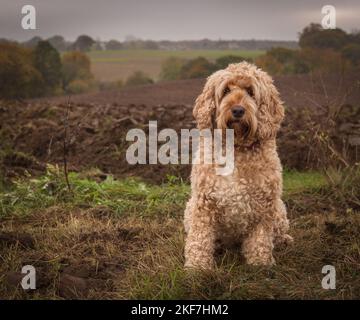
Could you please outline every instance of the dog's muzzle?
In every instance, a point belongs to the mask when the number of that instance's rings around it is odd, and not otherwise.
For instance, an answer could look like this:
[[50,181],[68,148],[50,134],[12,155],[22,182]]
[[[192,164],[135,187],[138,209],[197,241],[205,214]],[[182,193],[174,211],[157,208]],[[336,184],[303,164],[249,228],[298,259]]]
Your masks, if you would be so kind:
[[235,106],[231,108],[231,113],[233,117],[233,118],[238,119],[242,118],[245,113],[245,108],[241,106]]

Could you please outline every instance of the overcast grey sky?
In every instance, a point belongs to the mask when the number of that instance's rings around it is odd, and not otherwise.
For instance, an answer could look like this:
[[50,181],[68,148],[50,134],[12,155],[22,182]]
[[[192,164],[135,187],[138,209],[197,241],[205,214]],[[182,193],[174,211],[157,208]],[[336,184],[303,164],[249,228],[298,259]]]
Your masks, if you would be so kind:
[[[150,0],[81,0],[0,0],[0,37],[10,38],[18,40],[25,40],[37,35],[45,38],[56,34],[60,34],[69,40],[74,40],[79,34],[88,34],[93,37],[105,40],[113,39],[124,40],[126,35],[132,35],[144,39],[160,40],[164,39],[175,40],[208,38],[213,39],[257,39],[296,40],[299,32],[303,27],[311,22],[320,23],[322,18],[321,11],[322,6],[328,4],[334,5],[337,11],[337,26],[346,30],[360,29],[360,0],[276,0],[272,1],[260,0]],[[37,30],[22,30],[21,25],[21,7],[25,4],[33,4],[37,11]]]

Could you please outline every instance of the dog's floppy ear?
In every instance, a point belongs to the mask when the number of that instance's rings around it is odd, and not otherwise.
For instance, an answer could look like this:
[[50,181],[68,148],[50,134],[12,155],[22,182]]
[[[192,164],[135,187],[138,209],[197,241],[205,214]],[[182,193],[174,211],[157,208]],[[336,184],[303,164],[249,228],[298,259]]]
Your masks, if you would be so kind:
[[275,138],[277,133],[280,128],[280,125],[284,117],[284,111],[283,102],[281,101],[279,93],[275,86],[274,87],[273,80],[266,73],[262,72],[263,74],[257,82],[257,88],[259,91],[259,100],[260,100],[258,112],[258,136],[260,140],[267,139]]
[[193,111],[193,115],[197,123],[198,129],[203,129],[212,128],[213,126],[215,110],[216,108],[214,98],[214,87],[209,79],[204,87],[204,88],[202,93],[197,97]]

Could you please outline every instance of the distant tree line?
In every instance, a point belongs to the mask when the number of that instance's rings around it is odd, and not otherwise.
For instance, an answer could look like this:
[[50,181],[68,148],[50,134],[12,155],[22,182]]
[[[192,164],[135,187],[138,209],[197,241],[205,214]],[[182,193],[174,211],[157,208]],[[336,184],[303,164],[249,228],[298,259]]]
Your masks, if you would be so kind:
[[268,50],[266,54],[257,59],[256,63],[263,68],[273,74],[296,74],[307,73],[317,71],[324,72],[341,73],[349,71],[360,71],[360,32],[347,33],[341,29],[324,29],[318,24],[311,24],[305,27],[299,36],[299,49],[275,48]]
[[190,41],[144,41],[129,36],[125,42],[113,40],[106,42],[101,42],[86,35],[81,35],[73,42],[66,42],[62,36],[55,36],[46,40],[36,37],[22,44],[0,38],[0,98],[25,98],[52,95],[84,92],[95,89],[118,89],[124,85],[128,86],[150,84],[154,82],[148,75],[141,71],[136,71],[123,82],[122,80],[106,83],[96,82],[91,73],[91,64],[86,52],[92,50],[120,50],[129,48],[136,49],[217,49],[235,48],[237,44],[248,45],[247,49],[264,48],[265,43],[270,46],[265,54],[252,60],[238,55],[229,55],[210,61],[203,57],[199,57],[192,59],[183,59],[171,56],[163,62],[159,80],[169,80],[203,78],[220,69],[226,68],[228,64],[240,62],[246,60],[251,61],[272,74],[297,74],[321,71],[336,73],[340,74],[349,70],[360,72],[360,32],[348,33],[340,29],[324,30],[319,24],[309,24],[299,35],[299,46],[291,42],[284,42],[286,46],[276,47],[271,46],[279,42],[269,41],[214,41],[210,40]]
[[168,40],[158,41],[138,39],[134,37],[129,37],[123,42],[114,39],[107,41],[96,40],[87,35],[81,35],[73,42],[65,40],[61,35],[56,35],[46,39],[36,36],[27,41],[20,43],[29,48],[34,48],[39,41],[47,41],[57,50],[61,52],[66,51],[72,51],[76,50],[84,52],[92,50],[111,50],[134,49],[163,50],[225,50],[229,49],[236,50],[267,50],[276,47],[283,47],[293,49],[298,47],[297,41],[283,41],[261,40],[211,40],[207,39],[197,40],[170,41]]
[[8,42],[0,42],[0,98],[26,98],[65,93],[74,93],[87,90],[92,85],[93,77],[90,71],[90,61],[86,54],[79,51],[66,52],[61,57],[58,50],[47,41],[38,41],[34,48],[25,47],[16,43]]
[[[360,32],[348,33],[340,29],[323,29],[319,24],[309,24],[299,35],[299,48],[295,48],[277,47],[269,49],[265,54],[255,58],[253,62],[265,70],[272,74],[303,74],[311,72],[327,72],[340,74],[349,71],[360,72]],[[222,56],[213,63],[202,57],[200,57],[190,60],[185,60],[175,57],[171,57],[164,61],[160,77],[161,80],[170,80],[196,78],[202,78],[206,77],[216,70],[225,68],[229,64],[252,59],[246,59],[240,56]]]
[[160,76],[160,80],[166,80],[164,81],[172,80],[187,79],[200,78],[204,78],[208,76],[217,70],[225,68],[231,63],[238,63],[243,61],[247,61],[252,62],[252,59],[234,55],[227,55],[219,58],[212,62],[203,57],[198,57],[193,59],[187,60],[175,57],[170,57],[163,62],[162,66],[162,70]]

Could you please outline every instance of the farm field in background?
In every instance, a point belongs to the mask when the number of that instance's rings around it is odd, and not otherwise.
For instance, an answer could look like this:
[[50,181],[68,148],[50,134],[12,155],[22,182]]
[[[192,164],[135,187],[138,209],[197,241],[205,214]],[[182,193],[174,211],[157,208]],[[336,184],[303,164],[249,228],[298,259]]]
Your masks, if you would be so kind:
[[91,60],[92,67],[92,71],[96,79],[102,81],[111,81],[124,80],[135,71],[142,71],[149,75],[152,79],[157,80],[161,70],[161,65],[163,61],[170,57],[176,57],[186,59],[192,59],[201,56],[211,61],[213,61],[222,56],[231,55],[241,56],[245,58],[254,58],[264,53],[264,51],[258,50],[249,51],[239,50],[191,50],[177,51],[157,50],[131,49],[125,49],[123,50],[92,51],[88,53]]

